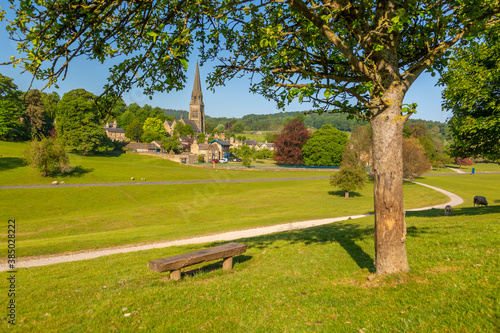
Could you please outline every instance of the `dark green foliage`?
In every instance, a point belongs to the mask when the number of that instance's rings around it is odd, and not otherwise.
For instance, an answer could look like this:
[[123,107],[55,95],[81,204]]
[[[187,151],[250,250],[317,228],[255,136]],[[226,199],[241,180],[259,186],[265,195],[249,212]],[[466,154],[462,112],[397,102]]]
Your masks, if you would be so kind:
[[168,137],[164,137],[162,140],[162,145],[166,153],[167,152],[174,153],[178,153],[182,150],[182,146],[179,140],[179,136],[173,135],[175,136]]
[[231,128],[232,132],[236,133],[240,133],[244,131],[244,125],[241,121],[237,121]]
[[302,148],[302,152],[305,165],[314,166],[332,166],[339,165],[342,159],[342,156],[345,150],[345,146],[348,140],[348,135],[334,128],[330,125],[323,125],[320,129],[313,133],[307,142]]
[[141,141],[145,143],[150,143],[153,141],[160,141],[166,136],[161,136],[158,132],[149,130],[145,130],[147,131],[144,131],[141,137]]
[[26,106],[26,110],[24,116],[24,121],[27,127],[28,132],[33,140],[34,139],[39,137],[44,134],[43,132],[45,121],[45,115],[41,91],[34,89],[27,92],[24,97],[24,103]]
[[143,132],[143,127],[139,121],[135,120],[132,123],[126,127],[126,137],[130,139],[132,141],[139,142],[141,139]]
[[43,138],[40,140],[34,140],[29,143],[27,148],[24,152],[24,157],[28,165],[43,172],[44,177],[60,172],[64,173],[72,170],[70,163],[68,154],[66,153],[64,145],[59,140],[52,138]]
[[18,90],[18,86],[13,83],[13,79],[0,74],[0,138],[23,138],[24,133],[20,119],[24,112],[24,108],[22,96],[22,92]]
[[197,136],[199,144],[200,143],[204,143],[205,141],[205,137],[207,136],[203,133],[199,133]]
[[179,136],[191,136],[195,135],[195,131],[193,130],[192,126],[188,124],[184,124],[179,122],[175,125],[174,132]]
[[493,160],[500,160],[500,29],[498,25],[492,29],[479,40],[472,41],[468,46],[455,49],[454,53],[446,72],[442,76],[441,83],[446,87],[443,91],[443,108],[454,113],[449,123],[454,140],[450,150],[453,157],[478,156]]
[[335,187],[345,192],[345,197],[348,198],[349,196],[349,192],[366,187],[366,178],[367,176],[363,166],[360,161],[359,156],[357,152],[347,147],[342,157],[342,160],[340,170],[330,176],[330,184]]
[[112,150],[113,148],[108,137],[106,136],[104,127],[101,124],[95,101],[96,96],[82,89],[76,89],[64,94],[57,107],[57,135],[65,145],[87,155],[92,152]]

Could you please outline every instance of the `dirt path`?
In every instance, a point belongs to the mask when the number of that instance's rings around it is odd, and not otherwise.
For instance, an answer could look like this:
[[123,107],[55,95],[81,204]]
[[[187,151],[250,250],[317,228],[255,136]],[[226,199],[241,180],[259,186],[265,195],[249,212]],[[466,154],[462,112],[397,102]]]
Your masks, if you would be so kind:
[[[174,246],[207,243],[219,241],[230,241],[244,238],[260,236],[280,232],[309,228],[351,219],[356,219],[372,215],[374,214],[366,214],[362,215],[357,215],[333,218],[288,223],[264,227],[226,232],[223,233],[158,243],[135,246],[128,246],[110,249],[97,250],[95,251],[48,257],[24,260],[20,257],[16,264],[16,268],[21,268],[43,266],[67,262],[91,259],[108,255],[133,252]],[[413,183],[431,188],[448,196],[451,200],[444,204],[437,205],[408,210],[409,211],[421,211],[435,208],[441,209],[448,205],[455,206],[463,203],[463,199],[452,193],[436,187],[412,181]],[[0,266],[0,272],[10,270],[6,263]]]

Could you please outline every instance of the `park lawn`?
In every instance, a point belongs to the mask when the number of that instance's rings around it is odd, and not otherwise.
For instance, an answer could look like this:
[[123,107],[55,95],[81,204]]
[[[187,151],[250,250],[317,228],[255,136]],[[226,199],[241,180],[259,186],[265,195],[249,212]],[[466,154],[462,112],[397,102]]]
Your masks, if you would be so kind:
[[461,166],[452,164],[448,165],[449,167],[457,169],[467,173],[471,173],[472,172],[472,168],[474,168],[476,173],[479,172],[500,172],[500,164],[496,163],[474,163],[473,165],[467,166]]
[[473,207],[473,196],[481,195],[486,197],[490,206],[500,206],[500,174],[485,174],[463,175],[456,174],[458,175],[434,176],[428,176],[416,177],[415,181],[438,187],[449,191],[462,197],[465,202],[459,207]]
[[[148,182],[165,181],[200,180],[208,180],[218,178],[217,174],[219,166],[212,168],[206,168],[183,165],[157,157],[133,154],[123,154],[113,153],[90,156],[85,156],[78,154],[70,153],[70,161],[75,170],[71,174],[59,175],[52,177],[41,177],[40,172],[24,164],[22,154],[27,144],[26,142],[12,142],[0,141],[0,185],[50,185],[54,180],[63,181],[67,184],[103,183],[131,182],[131,177],[138,181],[144,177]],[[228,179],[260,179],[314,177],[328,177],[327,173],[320,171],[262,171],[258,172],[242,170],[232,170],[224,175]]]
[[[185,273],[181,281],[169,281],[166,273],[161,274],[150,271],[146,264],[151,260],[201,249],[219,243],[166,248],[110,256],[89,260],[16,270],[16,325],[12,326],[2,320],[2,329],[14,332],[138,332],[391,332],[497,332],[499,327],[498,287],[499,283],[500,210],[498,206],[477,209],[457,208],[454,216],[436,216],[433,211],[407,214],[408,233],[406,241],[411,272],[374,277],[373,217],[335,223],[330,225],[239,240],[249,246],[246,253],[236,257],[233,271],[222,271],[220,262],[199,265]],[[0,274],[4,292],[0,294],[0,304],[8,305],[7,286],[10,273],[4,272]],[[481,187],[471,187],[474,192],[480,191]]]
[[[350,199],[344,199],[344,192],[334,190],[326,179],[265,182],[219,183],[172,185],[116,186],[70,188],[66,187],[29,189],[5,189],[0,192],[0,219],[6,221],[15,217],[17,224],[18,256],[22,257],[55,254],[67,252],[178,239],[228,231],[306,220],[365,214],[373,211],[373,188],[371,179],[365,189],[353,192]],[[447,202],[447,196],[425,187],[405,182],[405,208],[415,208]],[[0,246],[6,246],[6,240],[2,240]]]

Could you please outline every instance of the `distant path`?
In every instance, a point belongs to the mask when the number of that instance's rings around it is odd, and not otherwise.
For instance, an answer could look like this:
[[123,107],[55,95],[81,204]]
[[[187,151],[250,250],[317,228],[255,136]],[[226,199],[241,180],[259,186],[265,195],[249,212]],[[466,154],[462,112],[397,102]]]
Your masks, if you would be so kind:
[[[259,179],[232,179],[210,180],[196,180],[174,181],[146,182],[148,181],[136,181],[113,183],[94,183],[72,184],[46,185],[16,185],[0,186],[0,189],[20,189],[43,188],[57,188],[80,187],[96,187],[107,186],[154,185],[166,185],[189,184],[225,183],[259,182],[285,181],[302,180],[314,180],[329,179],[329,177],[299,177],[297,178],[281,178]],[[457,171],[457,173],[440,173],[424,174],[421,176],[460,175],[469,175],[472,173],[465,173],[461,171]],[[474,174],[498,174],[499,172],[477,172]],[[452,170],[458,170],[457,168]]]
[[282,178],[260,179],[232,179],[210,180],[197,180],[175,181],[162,181],[158,182],[134,181],[117,183],[71,184],[47,185],[22,185],[0,186],[0,189],[17,189],[40,188],[54,188],[77,187],[90,187],[113,186],[143,185],[166,185],[189,184],[223,183],[259,182],[283,181],[304,180],[310,180],[329,179],[329,177],[300,177],[296,178]]
[[[174,246],[198,244],[220,241],[230,241],[239,239],[260,236],[280,232],[303,229],[314,227],[341,221],[366,217],[374,214],[364,214],[349,216],[296,222],[242,230],[226,232],[217,234],[157,243],[135,246],[127,246],[116,248],[64,255],[24,260],[20,257],[16,264],[16,268],[21,268],[43,266],[61,263],[91,259],[114,254],[126,253]],[[416,211],[432,209],[441,209],[448,205],[456,206],[464,202],[462,198],[448,191],[432,186],[417,182],[411,181],[416,184],[428,187],[445,194],[450,198],[449,203],[408,210],[409,211]],[[9,270],[7,263],[0,265],[0,272]]]
[[449,167],[447,168],[457,173],[463,174],[467,172],[465,172],[459,169]]

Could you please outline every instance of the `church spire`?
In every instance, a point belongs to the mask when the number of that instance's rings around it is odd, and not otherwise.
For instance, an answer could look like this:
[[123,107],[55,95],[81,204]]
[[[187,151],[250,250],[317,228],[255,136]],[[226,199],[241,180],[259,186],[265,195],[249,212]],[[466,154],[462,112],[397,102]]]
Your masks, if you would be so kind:
[[205,116],[204,109],[203,96],[201,86],[201,80],[200,78],[198,62],[197,61],[195,77],[191,99],[190,105],[189,106],[190,110],[189,115],[189,119],[194,130],[198,133],[205,133]]
[[201,86],[201,81],[199,71],[198,61],[196,65],[196,70],[193,88],[191,99],[191,103],[189,104],[193,104],[204,105],[203,100],[203,98]]

